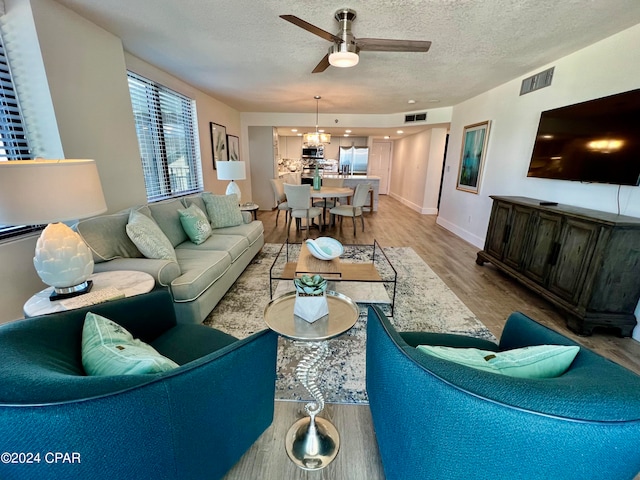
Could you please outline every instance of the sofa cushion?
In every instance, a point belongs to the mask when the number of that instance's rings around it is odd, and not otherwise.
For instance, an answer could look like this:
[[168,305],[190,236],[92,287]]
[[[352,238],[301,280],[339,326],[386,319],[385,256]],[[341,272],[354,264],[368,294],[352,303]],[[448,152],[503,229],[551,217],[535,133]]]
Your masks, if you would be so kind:
[[213,195],[207,192],[203,196],[207,213],[213,229],[239,225],[243,224],[243,217],[238,202],[237,195],[233,194],[229,195]]
[[188,302],[196,299],[228,270],[231,265],[231,256],[225,251],[217,251],[198,248],[179,248],[175,250],[182,273],[182,274],[171,283],[170,287],[175,302]]
[[226,252],[230,255],[232,264],[250,247],[249,242],[244,236],[236,235],[221,235],[214,233],[200,245],[196,245],[191,242],[186,242],[178,246],[175,250],[190,249],[209,250]]
[[482,350],[474,348],[465,348],[425,345],[419,345],[417,349],[432,356],[457,363],[488,372],[496,373],[512,377],[533,379],[552,378],[562,375],[569,367],[580,350],[579,346],[551,345],[537,345],[499,352]]
[[189,207],[191,204],[195,205],[199,208],[206,213],[206,206],[203,197],[204,194],[196,194],[198,195],[193,195],[182,197],[182,202],[185,207]]
[[83,239],[92,252],[95,264],[121,257],[130,258],[135,258],[142,257],[142,254],[126,233],[126,228],[129,218],[129,209],[128,211],[109,215],[102,215],[82,220],[76,224],[75,229]]
[[251,222],[236,226],[217,229],[213,231],[214,234],[225,235],[241,235],[248,239],[250,245],[260,238],[264,231],[264,227],[262,221],[253,221]]
[[162,202],[147,204],[153,218],[174,247],[189,239],[184,230],[180,219],[179,210],[183,209],[184,205],[180,199],[171,199]]
[[202,243],[211,236],[212,229],[207,216],[196,204],[191,204],[188,208],[178,210],[182,227],[189,238],[194,244],[198,245]]
[[134,338],[125,328],[110,320],[89,311],[86,315],[82,333],[82,361],[85,371],[90,375],[133,375],[166,372],[178,367],[179,365],[158,353],[154,348],[138,339]]
[[156,223],[151,219],[145,215],[133,209],[130,213],[129,221],[126,227],[127,234],[146,258],[177,260],[175,252],[171,243]]

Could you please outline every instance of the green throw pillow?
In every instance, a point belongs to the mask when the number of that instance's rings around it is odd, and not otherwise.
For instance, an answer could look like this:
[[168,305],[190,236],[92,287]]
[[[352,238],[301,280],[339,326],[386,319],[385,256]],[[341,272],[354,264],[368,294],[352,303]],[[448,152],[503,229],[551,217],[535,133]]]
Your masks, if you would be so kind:
[[430,355],[481,370],[513,377],[533,379],[550,378],[562,375],[569,367],[579,351],[580,347],[576,346],[550,345],[539,345],[499,352],[486,351],[473,348],[464,348],[424,345],[418,345],[417,349]]
[[93,376],[144,374],[165,372],[180,367],[175,362],[161,355],[151,346],[133,337],[125,328],[108,319],[90,312],[85,317],[82,335],[82,364],[87,374]]
[[192,204],[186,209],[179,209],[178,212],[180,217],[180,221],[185,232],[191,241],[197,245],[202,243],[212,235],[212,229],[206,214],[201,209],[194,204]]
[[244,222],[236,194],[226,195],[221,195],[203,194],[203,197],[212,228],[216,229],[219,228],[230,227],[240,225]]
[[126,226],[127,235],[145,257],[155,259],[166,259],[176,261],[176,255],[172,244],[156,223],[151,219],[145,215],[135,210],[131,210],[129,218],[129,222]]

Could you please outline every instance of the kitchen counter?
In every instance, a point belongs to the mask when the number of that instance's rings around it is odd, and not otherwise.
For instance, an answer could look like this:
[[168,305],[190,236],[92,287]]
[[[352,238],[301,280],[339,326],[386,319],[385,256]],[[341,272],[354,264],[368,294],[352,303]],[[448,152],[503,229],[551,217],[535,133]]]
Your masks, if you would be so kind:
[[[347,175],[327,174],[322,176],[325,178],[344,178],[344,187],[354,188],[361,183],[370,183],[373,190],[373,210],[374,212],[378,210],[378,202],[380,178],[379,176],[363,175]],[[369,206],[369,198],[367,202],[365,209]]]

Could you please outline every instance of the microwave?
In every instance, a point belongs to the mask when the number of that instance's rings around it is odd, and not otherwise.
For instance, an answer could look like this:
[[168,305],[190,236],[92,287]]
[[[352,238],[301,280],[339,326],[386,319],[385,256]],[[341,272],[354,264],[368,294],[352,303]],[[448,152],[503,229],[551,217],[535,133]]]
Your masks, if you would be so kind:
[[324,158],[324,148],[321,144],[320,146],[310,146],[302,148],[302,158]]

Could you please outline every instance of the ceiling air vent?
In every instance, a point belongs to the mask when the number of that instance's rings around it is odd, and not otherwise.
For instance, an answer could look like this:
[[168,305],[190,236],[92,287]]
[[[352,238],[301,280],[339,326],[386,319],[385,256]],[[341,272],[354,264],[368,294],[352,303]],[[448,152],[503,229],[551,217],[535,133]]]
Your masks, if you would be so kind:
[[407,123],[419,121],[425,121],[427,116],[426,112],[422,113],[412,114],[406,114],[405,117],[405,123]]
[[523,80],[521,85],[520,96],[531,92],[551,85],[552,80],[555,66],[551,68],[546,70],[545,70]]

